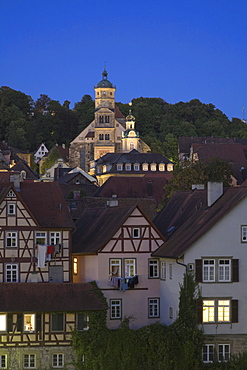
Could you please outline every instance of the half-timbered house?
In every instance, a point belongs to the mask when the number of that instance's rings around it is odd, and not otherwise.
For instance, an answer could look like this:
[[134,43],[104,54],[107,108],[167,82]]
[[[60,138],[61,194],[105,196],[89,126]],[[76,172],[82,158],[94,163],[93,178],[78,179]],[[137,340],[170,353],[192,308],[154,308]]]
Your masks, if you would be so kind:
[[151,258],[151,254],[162,244],[164,240],[161,234],[138,206],[119,206],[117,199],[112,199],[105,208],[84,209],[76,224],[76,231],[73,235],[73,266],[74,282],[87,282],[95,280],[106,298],[109,307],[107,321],[109,328],[117,328],[124,317],[132,318],[130,326],[136,328],[159,321],[160,313],[159,268],[159,259]]
[[72,352],[71,331],[75,328],[82,330],[87,329],[91,311],[105,308],[96,295],[90,284],[73,284],[71,269],[71,233],[74,227],[68,208],[58,183],[21,183],[16,182],[15,186],[10,183],[0,183],[0,190],[0,335],[0,368],[15,370],[23,369],[38,369],[59,368],[74,369],[71,356]]

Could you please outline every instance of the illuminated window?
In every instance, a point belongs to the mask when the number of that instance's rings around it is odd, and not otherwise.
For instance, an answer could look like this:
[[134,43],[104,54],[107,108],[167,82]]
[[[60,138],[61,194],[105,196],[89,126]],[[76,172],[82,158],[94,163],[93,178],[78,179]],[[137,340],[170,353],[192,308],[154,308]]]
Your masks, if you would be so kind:
[[58,354],[53,354],[52,357],[52,367],[55,368],[62,368],[64,365],[64,354],[60,353]]
[[229,259],[220,259],[218,262],[218,280],[221,281],[230,281],[231,279],[231,260]]
[[151,165],[151,171],[156,171],[156,165],[157,164],[153,163]]
[[78,271],[78,259],[79,258],[75,257],[73,259],[73,274],[76,275],[77,275]]
[[230,344],[219,344],[218,347],[218,359],[220,362],[223,361],[228,361],[230,358]]
[[116,277],[121,277],[121,259],[110,259],[110,275]]
[[36,368],[36,356],[33,354],[24,354],[23,359],[23,366],[26,370],[27,367],[28,369],[31,368]]
[[7,355],[5,354],[1,355],[0,356],[0,369],[6,369],[7,367]]
[[25,314],[23,315],[24,319],[24,331],[28,331],[31,332],[35,330],[35,314]]
[[110,318],[113,319],[121,319],[122,315],[122,300],[120,299],[114,299],[110,300]]
[[16,213],[16,204],[10,203],[9,203],[7,207],[7,210],[8,216],[15,215]]
[[0,331],[6,331],[6,314],[0,314]]
[[214,356],[214,345],[212,344],[207,344],[203,345],[203,353],[202,358],[203,356],[203,361],[204,363],[208,363],[213,362]]
[[205,282],[212,281],[210,282],[215,281],[215,260],[211,259],[209,260],[203,260],[203,281]]
[[5,282],[18,282],[18,264],[6,264],[5,267]]
[[143,171],[148,171],[148,164],[146,163],[145,162],[142,166]]
[[135,266],[136,260],[134,259],[125,259],[124,261],[125,273],[125,277],[130,277],[135,276],[136,272],[135,270],[136,270]]
[[159,298],[149,298],[148,301],[148,317],[150,318],[159,317]]
[[230,321],[230,300],[219,300],[218,303],[218,321],[221,322]]
[[17,247],[17,232],[6,232],[6,247]]
[[173,164],[168,164],[167,167],[168,172],[169,171],[173,171]]
[[131,141],[130,144],[130,151],[134,149],[134,142]]
[[160,165],[159,163],[159,171],[165,171],[165,166],[162,162]]
[[210,322],[214,322],[215,320],[215,301],[213,300],[203,300],[203,322],[205,323]]

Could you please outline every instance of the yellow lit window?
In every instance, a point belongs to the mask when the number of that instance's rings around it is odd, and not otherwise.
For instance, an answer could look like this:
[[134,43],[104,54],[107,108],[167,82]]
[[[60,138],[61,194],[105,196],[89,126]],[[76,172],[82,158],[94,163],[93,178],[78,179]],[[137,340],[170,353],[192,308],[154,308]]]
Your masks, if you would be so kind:
[[228,300],[219,300],[218,303],[218,321],[230,321],[230,301]]
[[213,300],[204,300],[203,303],[203,322],[214,322],[215,320],[215,301]]
[[75,257],[73,259],[73,274],[76,275],[77,275],[78,271],[78,259],[79,258]]

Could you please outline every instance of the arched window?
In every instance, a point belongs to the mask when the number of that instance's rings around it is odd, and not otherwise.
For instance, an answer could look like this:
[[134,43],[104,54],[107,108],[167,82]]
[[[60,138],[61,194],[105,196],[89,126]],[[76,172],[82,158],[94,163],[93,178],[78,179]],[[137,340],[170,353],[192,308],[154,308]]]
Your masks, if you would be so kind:
[[132,140],[130,143],[130,151],[134,149],[134,142]]

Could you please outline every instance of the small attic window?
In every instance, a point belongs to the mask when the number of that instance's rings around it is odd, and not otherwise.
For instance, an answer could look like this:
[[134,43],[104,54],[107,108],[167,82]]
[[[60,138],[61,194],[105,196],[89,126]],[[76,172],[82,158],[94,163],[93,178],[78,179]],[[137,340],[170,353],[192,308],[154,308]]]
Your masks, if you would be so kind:
[[156,165],[157,164],[153,163],[151,165],[151,171],[156,171]]
[[148,171],[148,164],[147,163],[143,163],[142,167],[143,171]]
[[123,169],[123,165],[121,164],[117,164],[117,171],[122,171]]

